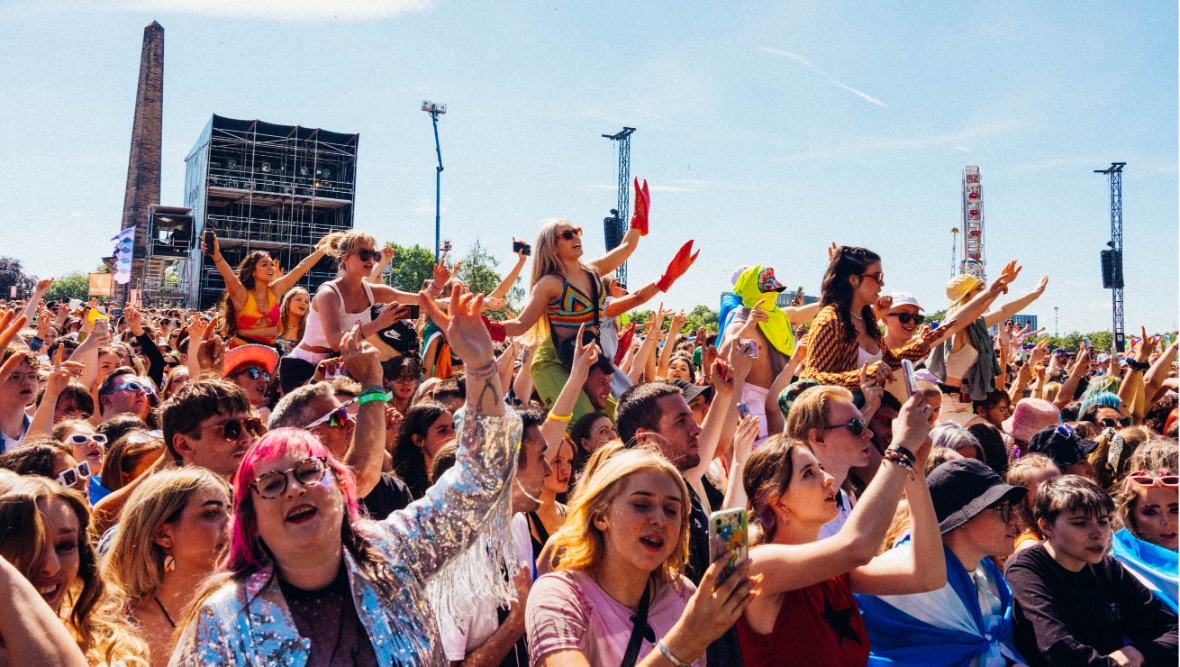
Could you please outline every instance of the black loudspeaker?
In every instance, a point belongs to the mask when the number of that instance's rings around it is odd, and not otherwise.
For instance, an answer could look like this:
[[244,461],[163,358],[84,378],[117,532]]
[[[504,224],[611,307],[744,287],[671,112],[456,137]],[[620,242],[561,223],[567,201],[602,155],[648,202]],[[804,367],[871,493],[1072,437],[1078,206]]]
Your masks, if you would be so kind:
[[1104,289],[1120,289],[1124,287],[1122,260],[1121,253],[1113,249],[1101,250],[1102,285]]
[[604,218],[604,236],[607,252],[611,251],[621,243],[624,232],[623,225],[621,219],[617,217],[617,210],[611,209],[612,216]]
[[149,221],[150,238],[152,245],[152,254],[160,256],[187,257],[190,253],[194,245],[193,235],[194,225],[190,209],[173,207],[155,207],[151,214]]

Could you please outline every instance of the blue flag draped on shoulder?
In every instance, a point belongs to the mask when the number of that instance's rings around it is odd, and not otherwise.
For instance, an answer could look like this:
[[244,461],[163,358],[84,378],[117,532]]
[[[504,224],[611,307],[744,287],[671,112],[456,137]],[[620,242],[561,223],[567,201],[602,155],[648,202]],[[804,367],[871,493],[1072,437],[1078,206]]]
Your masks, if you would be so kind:
[[[969,667],[977,657],[979,667],[1003,667],[1008,660],[1024,662],[1013,646],[1012,598],[1010,589],[992,560],[985,558],[974,575],[985,579],[989,588],[998,593],[998,597],[988,591],[984,594],[990,601],[988,611],[981,610],[980,596],[972,573],[967,572],[953,553],[944,547],[948,583],[941,590],[911,595],[887,596],[856,595],[870,639],[871,653],[868,665],[872,667],[899,665],[918,667]],[[895,557],[910,558],[904,551],[913,548],[907,541],[894,548]]]
[[1111,548],[1111,555],[1142,582],[1154,595],[1162,601],[1176,614],[1178,606],[1178,553],[1137,538],[1124,527],[1114,535]]
[[115,264],[115,272],[112,280],[119,284],[127,284],[131,278],[135,228],[131,227],[123,230],[110,240],[116,243],[114,252]]

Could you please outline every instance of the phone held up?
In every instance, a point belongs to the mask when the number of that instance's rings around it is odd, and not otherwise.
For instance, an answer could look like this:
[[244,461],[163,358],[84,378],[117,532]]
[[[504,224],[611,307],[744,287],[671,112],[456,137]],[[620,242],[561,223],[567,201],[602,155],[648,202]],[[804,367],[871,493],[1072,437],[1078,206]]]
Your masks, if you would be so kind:
[[213,227],[206,227],[204,234],[205,250],[205,254],[211,257],[214,252],[215,233]]
[[531,247],[528,243],[517,241],[513,241],[513,253],[520,253],[526,256],[531,256]]
[[719,585],[748,559],[748,517],[746,509],[739,508],[711,513],[709,521],[709,544],[710,562],[724,561],[725,565],[718,577],[717,584]]
[[913,364],[909,359],[903,359],[901,364],[904,384],[908,396],[911,396],[918,391],[917,380]]
[[757,358],[759,355],[757,341],[753,339],[741,339],[739,342],[739,348],[742,353],[752,358]]

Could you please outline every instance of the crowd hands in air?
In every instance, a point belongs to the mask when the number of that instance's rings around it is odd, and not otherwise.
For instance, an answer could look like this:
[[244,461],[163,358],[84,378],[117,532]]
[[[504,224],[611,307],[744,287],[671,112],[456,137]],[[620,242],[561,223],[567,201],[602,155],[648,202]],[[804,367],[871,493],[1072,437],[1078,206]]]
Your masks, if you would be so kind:
[[[1165,665],[1177,662],[1177,347],[1146,334],[1126,351],[1053,349],[1011,318],[1047,291],[1047,277],[1026,294],[1013,293],[1022,269],[1011,261],[990,284],[965,274],[946,284],[947,316],[931,324],[910,292],[885,292],[884,259],[864,248],[832,245],[818,303],[779,300],[784,289],[769,266],[738,266],[722,298],[718,330],[684,331],[685,317],[658,303],[700,254],[687,240],[658,280],[629,289],[612,274],[626,260],[636,268],[652,202],[636,181],[636,214],[618,248],[588,260],[579,228],[564,219],[547,222],[502,283],[489,294],[472,294],[443,260],[419,291],[400,291],[380,281],[393,253],[360,230],[331,234],[286,274],[266,252],[252,252],[233,270],[216,241],[203,249],[227,285],[221,305],[208,310],[43,302],[47,279],[23,302],[8,302],[0,321],[0,664],[23,665],[703,665]],[[311,295],[297,283],[324,256],[336,259],[339,275]],[[530,258],[529,294],[517,312],[506,310],[505,295]],[[638,325],[627,313],[655,299],[654,316]],[[711,538],[725,518],[742,530]]]

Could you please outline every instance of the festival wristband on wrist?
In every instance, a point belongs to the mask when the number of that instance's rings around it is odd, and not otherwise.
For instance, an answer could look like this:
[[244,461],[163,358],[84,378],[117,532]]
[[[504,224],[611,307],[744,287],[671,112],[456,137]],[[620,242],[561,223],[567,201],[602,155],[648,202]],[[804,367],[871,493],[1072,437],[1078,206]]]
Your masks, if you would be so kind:
[[1127,364],[1131,369],[1139,371],[1145,371],[1149,369],[1151,364],[1147,362],[1139,362],[1136,360],[1127,358],[1126,360]]
[[382,388],[376,387],[366,389],[357,396],[357,403],[362,406],[368,402],[377,401],[386,402],[389,400],[389,396]]
[[673,654],[664,643],[661,639],[656,645],[663,656],[677,667],[691,667],[691,664],[683,661]]
[[565,415],[557,415],[550,412],[547,416],[548,419],[558,422],[568,422],[572,420],[573,414]]
[[482,367],[474,369],[466,365],[464,369],[467,382],[486,380],[498,376],[498,368],[495,360]]

